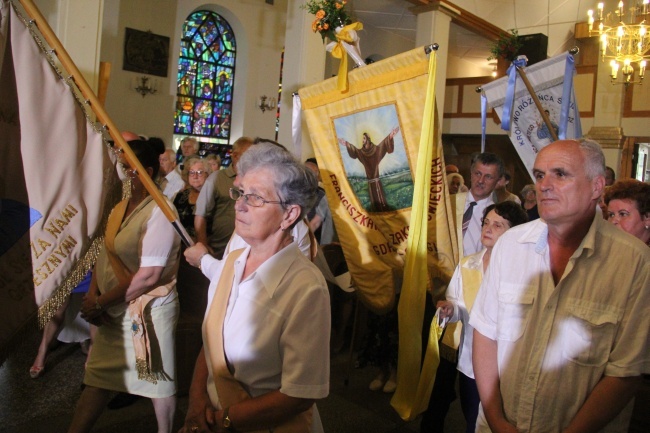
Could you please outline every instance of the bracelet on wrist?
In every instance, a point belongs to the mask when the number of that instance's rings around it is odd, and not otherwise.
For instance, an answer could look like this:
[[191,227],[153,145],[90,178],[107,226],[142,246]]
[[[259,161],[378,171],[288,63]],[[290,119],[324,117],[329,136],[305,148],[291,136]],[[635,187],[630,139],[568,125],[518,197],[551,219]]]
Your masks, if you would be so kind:
[[103,311],[103,307],[102,306],[99,302],[99,295],[95,300],[95,307],[94,305],[95,310],[99,311]]

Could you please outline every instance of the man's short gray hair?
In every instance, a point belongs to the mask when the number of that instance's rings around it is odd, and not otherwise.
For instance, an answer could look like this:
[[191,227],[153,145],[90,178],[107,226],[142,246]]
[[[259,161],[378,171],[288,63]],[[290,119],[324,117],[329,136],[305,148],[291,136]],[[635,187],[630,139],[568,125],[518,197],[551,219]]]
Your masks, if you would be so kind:
[[195,138],[191,137],[186,137],[181,140],[181,146],[186,142],[191,141],[194,151],[194,153],[198,153],[199,149],[199,144],[197,140]]
[[318,182],[314,173],[296,159],[286,150],[272,143],[263,142],[250,147],[241,157],[237,166],[239,176],[244,176],[249,172],[261,169],[269,169],[273,174],[272,181],[280,200],[289,205],[298,205],[301,210],[300,216],[294,224],[301,220],[314,205],[317,195]]
[[497,179],[500,179],[505,173],[505,166],[503,161],[501,157],[493,153],[489,152],[484,152],[473,156],[471,163],[471,170],[473,170],[475,166],[479,162],[487,166],[491,165],[495,165],[497,169]]
[[585,170],[587,177],[591,180],[598,176],[605,176],[605,158],[600,144],[594,140],[583,138],[578,140],[579,147],[585,158]]
[[167,148],[164,153],[166,155],[170,158],[170,162],[172,162],[175,166],[176,162],[176,153],[173,149]]

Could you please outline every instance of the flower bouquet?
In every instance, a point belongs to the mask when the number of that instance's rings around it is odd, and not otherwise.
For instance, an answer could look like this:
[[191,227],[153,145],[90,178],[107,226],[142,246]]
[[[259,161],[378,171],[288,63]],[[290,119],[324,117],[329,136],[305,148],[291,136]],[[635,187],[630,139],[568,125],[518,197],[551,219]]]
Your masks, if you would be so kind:
[[306,10],[311,14],[315,15],[315,19],[312,24],[312,30],[319,33],[324,41],[326,37],[331,41],[337,41],[336,36],[335,29],[352,23],[352,21],[345,10],[346,0],[310,0],[301,7]]

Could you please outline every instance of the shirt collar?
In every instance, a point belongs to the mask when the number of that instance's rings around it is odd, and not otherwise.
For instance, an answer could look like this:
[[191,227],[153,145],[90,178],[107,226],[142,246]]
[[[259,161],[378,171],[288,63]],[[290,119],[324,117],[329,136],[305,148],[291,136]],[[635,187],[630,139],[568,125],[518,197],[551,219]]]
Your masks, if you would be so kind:
[[[264,288],[270,298],[272,298],[280,283],[293,262],[302,255],[296,242],[293,242],[265,261],[249,278],[256,278]],[[249,249],[237,260],[247,260]]]
[[229,177],[232,178],[236,177],[237,174],[233,168],[232,165],[231,165],[224,169],[225,174]]
[[595,214],[591,224],[589,230],[585,236],[577,249],[574,253],[572,257],[578,257],[582,254],[585,249],[587,250],[587,257],[590,257],[594,253],[596,246],[596,233],[601,230],[602,224],[606,223],[602,217],[599,211],[595,213]]
[[482,269],[482,261],[484,256],[488,249],[484,248],[479,252],[465,257],[462,264],[462,267],[470,269]]
[[473,196],[473,195],[470,189],[467,194],[467,203],[475,202],[478,204],[476,205],[481,205],[486,202],[486,207],[491,204],[493,204],[492,196],[491,194],[486,197],[485,198],[480,200],[476,200]]
[[[528,230],[525,230],[519,238],[517,242],[524,243],[534,243],[536,252],[540,254],[545,251],[548,245],[548,226],[541,218],[528,224],[530,226]],[[604,221],[597,212],[588,231],[579,246],[574,253],[572,257],[579,257],[582,253],[584,249],[588,249],[588,256],[592,255],[595,248],[596,235]]]

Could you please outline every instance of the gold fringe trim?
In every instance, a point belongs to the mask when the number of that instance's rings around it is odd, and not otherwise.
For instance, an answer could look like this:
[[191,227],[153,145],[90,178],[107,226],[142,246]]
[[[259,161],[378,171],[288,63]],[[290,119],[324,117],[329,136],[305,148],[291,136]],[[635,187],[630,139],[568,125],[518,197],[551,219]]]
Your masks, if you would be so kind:
[[136,370],[138,374],[138,379],[147,381],[154,384],[157,384],[157,375],[151,372],[148,365],[146,360],[142,358],[136,358]]
[[94,239],[83,257],[78,260],[61,285],[55,291],[52,295],[38,310],[38,316],[39,328],[43,329],[56,312],[64,303],[74,288],[81,282],[88,272],[93,266],[104,244],[104,237],[101,236]]

